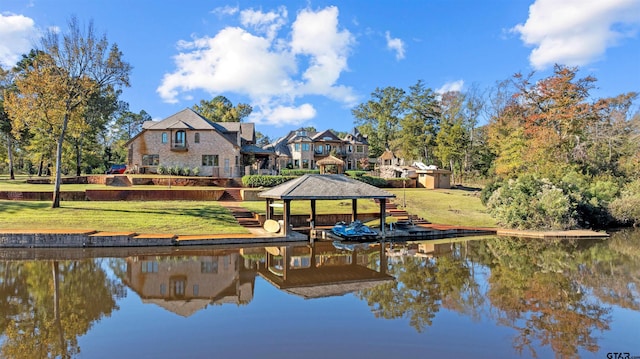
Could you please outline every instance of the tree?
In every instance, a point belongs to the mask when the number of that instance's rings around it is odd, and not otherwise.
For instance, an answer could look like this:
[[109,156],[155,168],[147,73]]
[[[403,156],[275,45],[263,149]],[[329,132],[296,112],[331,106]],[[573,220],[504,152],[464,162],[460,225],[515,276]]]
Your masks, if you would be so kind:
[[435,139],[439,128],[440,106],[435,94],[430,88],[426,88],[421,80],[414,85],[410,87],[410,92],[405,98],[402,104],[405,113],[400,122],[400,129],[398,138],[399,146],[402,156],[406,159],[421,161],[423,160],[428,163],[432,163],[433,159],[432,150],[435,145]]
[[97,36],[91,21],[84,31],[76,18],[72,17],[68,25],[68,32],[61,35],[51,30],[42,39],[41,52],[27,71],[16,79],[17,92],[9,93],[7,110],[14,125],[14,132],[25,126],[34,127],[42,127],[49,126],[56,138],[55,181],[52,208],[60,208],[60,192],[63,145],[70,127],[77,126],[91,96],[108,87],[128,86],[131,66],[122,60],[122,53],[114,43],[110,48],[105,35]]
[[195,112],[208,119],[215,122],[242,122],[246,117],[250,115],[252,111],[252,107],[247,104],[241,103],[236,106],[233,106],[232,102],[225,97],[220,95],[209,101],[201,100],[199,104],[194,105],[192,108]]
[[462,170],[462,163],[467,152],[467,148],[469,143],[469,134],[464,126],[465,118],[463,115],[464,99],[464,95],[458,92],[447,92],[441,97],[442,115],[440,126],[440,130],[436,137],[436,145],[437,143],[436,154],[443,165],[448,165],[454,175],[458,175]]
[[405,90],[394,87],[387,87],[383,89],[377,88],[371,95],[372,99],[352,109],[352,113],[359,131],[364,135],[368,136],[370,157],[379,157],[386,149],[395,150],[392,146],[397,137],[400,130],[400,120],[404,112],[402,104],[405,96]]

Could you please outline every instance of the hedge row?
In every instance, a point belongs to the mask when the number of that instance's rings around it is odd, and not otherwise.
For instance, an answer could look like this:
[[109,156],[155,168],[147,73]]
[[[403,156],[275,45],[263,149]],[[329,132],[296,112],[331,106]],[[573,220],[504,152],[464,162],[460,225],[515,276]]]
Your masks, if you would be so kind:
[[280,171],[280,175],[285,176],[302,176],[306,174],[319,174],[320,172],[319,170],[303,169],[281,169]]
[[387,187],[388,184],[386,179],[379,177],[361,175],[361,176],[354,177],[355,179],[363,182],[376,187],[382,188]]
[[273,187],[295,178],[298,176],[285,176],[281,175],[277,176],[267,175],[247,175],[242,177],[242,182],[244,187],[252,187],[250,188],[259,187]]

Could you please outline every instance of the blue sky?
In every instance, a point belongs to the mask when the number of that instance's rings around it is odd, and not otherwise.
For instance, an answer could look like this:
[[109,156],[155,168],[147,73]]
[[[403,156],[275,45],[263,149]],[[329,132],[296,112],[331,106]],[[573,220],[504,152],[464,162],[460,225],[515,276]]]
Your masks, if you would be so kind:
[[396,86],[406,89],[420,80],[435,91],[468,90],[473,87],[483,91],[516,73],[536,71],[536,78],[549,77],[555,63],[580,67],[580,77],[591,75],[599,79],[591,96],[606,97],[640,90],[640,0],[435,0],[305,1],[197,1],[105,0],[101,1],[61,0],[1,0],[0,5],[0,65],[7,68],[37,44],[40,33],[51,28],[67,29],[67,20],[74,14],[83,23],[93,20],[96,29],[119,47],[132,67],[131,87],[124,89],[123,98],[134,112],[145,110],[155,119],[162,119],[202,100],[224,95],[234,103],[249,103],[255,108],[250,120],[256,122],[258,131],[275,138],[301,126],[348,131],[353,127],[352,107],[368,100],[376,87]]

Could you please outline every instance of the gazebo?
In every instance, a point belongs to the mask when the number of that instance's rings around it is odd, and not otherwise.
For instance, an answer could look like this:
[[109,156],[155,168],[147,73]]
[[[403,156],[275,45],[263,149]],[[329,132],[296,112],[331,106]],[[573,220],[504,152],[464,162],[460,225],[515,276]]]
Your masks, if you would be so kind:
[[274,218],[274,200],[283,200],[283,222],[285,237],[290,234],[290,203],[294,200],[310,200],[311,224],[315,224],[316,216],[316,200],[335,200],[352,199],[352,220],[357,220],[357,199],[378,199],[380,203],[380,221],[381,235],[385,238],[386,204],[386,199],[395,197],[395,195],[371,185],[350,178],[344,175],[307,174],[260,193],[258,196],[266,199],[266,221]]
[[320,169],[320,174],[325,174],[327,173],[326,168],[326,166],[331,165],[333,165],[337,167],[337,174],[341,174],[344,173],[344,169],[345,163],[344,161],[332,155],[329,156],[316,162]]

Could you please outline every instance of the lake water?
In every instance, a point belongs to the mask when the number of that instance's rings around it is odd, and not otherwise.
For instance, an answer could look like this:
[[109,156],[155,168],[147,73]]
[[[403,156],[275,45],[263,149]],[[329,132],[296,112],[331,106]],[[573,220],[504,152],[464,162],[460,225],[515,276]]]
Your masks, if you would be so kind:
[[229,248],[150,248],[38,250],[0,250],[0,357],[8,358],[72,357],[77,358],[502,358],[562,357],[611,358],[613,353],[630,353],[627,357],[640,356],[640,231],[627,230],[615,233],[607,240],[540,240],[489,237],[372,245],[338,248],[329,242],[267,247]]

